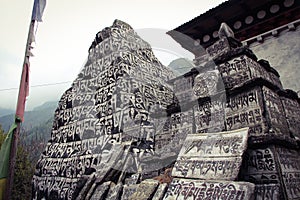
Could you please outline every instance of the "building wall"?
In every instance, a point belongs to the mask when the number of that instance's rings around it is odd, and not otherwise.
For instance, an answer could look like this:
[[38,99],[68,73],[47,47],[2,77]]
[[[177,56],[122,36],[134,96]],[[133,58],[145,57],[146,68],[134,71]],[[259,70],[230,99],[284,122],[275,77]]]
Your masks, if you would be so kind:
[[286,29],[279,33],[278,37],[270,36],[263,38],[263,43],[256,42],[249,44],[250,49],[252,49],[259,59],[264,59],[269,61],[270,65],[278,71],[284,88],[293,90],[299,93],[300,89],[300,30],[300,26],[298,25],[295,30],[290,30]]

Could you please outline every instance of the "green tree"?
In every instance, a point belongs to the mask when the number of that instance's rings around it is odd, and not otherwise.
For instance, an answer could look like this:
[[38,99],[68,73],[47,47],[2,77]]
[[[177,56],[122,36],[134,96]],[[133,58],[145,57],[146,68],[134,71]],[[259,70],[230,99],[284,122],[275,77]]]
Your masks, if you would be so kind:
[[[12,195],[11,195],[13,200],[24,200],[31,199],[31,182],[34,170],[34,167],[29,160],[29,154],[21,144],[19,143],[17,151],[16,163],[15,166],[14,175],[14,179],[12,191]],[[6,136],[1,126],[0,124],[0,148]]]

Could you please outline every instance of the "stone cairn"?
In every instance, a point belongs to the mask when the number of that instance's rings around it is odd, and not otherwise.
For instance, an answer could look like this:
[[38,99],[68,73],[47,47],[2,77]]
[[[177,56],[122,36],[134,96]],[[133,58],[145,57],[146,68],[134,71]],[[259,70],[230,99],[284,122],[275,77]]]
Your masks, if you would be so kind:
[[149,44],[141,39],[128,24],[116,19],[112,26],[104,29],[98,33],[90,48],[87,62],[70,88],[62,96],[56,110],[50,139],[36,166],[32,188],[33,199],[56,199],[161,200],[183,199],[187,200],[206,199],[293,199],[300,198],[299,182],[300,172],[299,153],[297,142],[300,137],[299,128],[300,105],[297,95],[292,91],[283,89],[277,72],[264,60],[257,61],[256,56],[233,37],[232,31],[223,23],[220,32],[220,40],[207,48],[201,64],[180,77],[175,77],[172,71],[160,63],[153,53]]

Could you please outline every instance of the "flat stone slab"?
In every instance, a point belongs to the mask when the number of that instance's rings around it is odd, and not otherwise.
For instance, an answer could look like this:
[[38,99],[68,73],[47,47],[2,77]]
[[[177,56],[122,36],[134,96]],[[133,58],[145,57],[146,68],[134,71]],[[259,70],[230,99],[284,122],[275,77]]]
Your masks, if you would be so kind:
[[188,135],[185,141],[172,171],[172,176],[175,177],[189,178],[223,180],[233,180],[237,177],[242,160],[242,155],[247,146],[248,132],[249,128],[244,128],[232,131],[215,133],[193,134]]
[[169,187],[164,197],[164,200],[185,200],[208,199],[215,200],[222,199],[226,199],[245,200],[250,199],[253,194],[255,185],[251,183],[245,182],[234,182],[218,180],[214,181],[208,180],[198,180],[184,179],[174,178]]
[[129,198],[129,200],[146,200],[151,199],[152,194],[155,192],[158,186],[158,181],[150,179],[146,179],[148,180],[145,180],[139,184],[137,189]]

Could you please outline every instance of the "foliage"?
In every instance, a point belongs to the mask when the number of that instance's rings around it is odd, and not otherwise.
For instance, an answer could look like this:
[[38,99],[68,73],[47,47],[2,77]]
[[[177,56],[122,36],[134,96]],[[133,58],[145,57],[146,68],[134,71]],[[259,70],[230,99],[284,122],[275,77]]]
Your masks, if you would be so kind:
[[[17,151],[17,155],[14,174],[14,179],[12,193],[12,200],[22,200],[31,199],[31,182],[34,170],[34,167],[29,160],[29,153],[25,150],[24,146],[19,143]],[[2,129],[1,124],[0,127],[0,148],[2,144],[6,136],[6,135]]]

